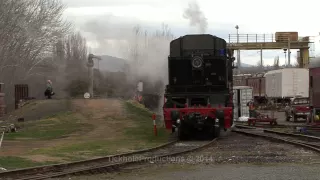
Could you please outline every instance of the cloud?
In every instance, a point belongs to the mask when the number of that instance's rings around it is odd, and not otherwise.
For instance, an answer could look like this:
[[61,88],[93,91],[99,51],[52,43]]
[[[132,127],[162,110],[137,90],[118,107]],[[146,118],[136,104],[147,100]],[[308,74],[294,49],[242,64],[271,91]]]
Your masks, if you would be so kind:
[[[133,28],[139,24],[143,29],[149,33],[152,33],[161,28],[161,23],[147,23],[137,19],[133,18],[128,18],[115,16],[110,14],[105,15],[97,16],[82,18],[74,18],[74,22],[76,22],[76,26],[84,35],[87,39],[91,46],[91,52],[98,54],[106,54],[123,58],[126,58],[124,54],[125,49],[123,49],[125,44],[124,41],[128,41],[128,42],[133,40]],[[177,25],[173,23],[168,23],[168,25],[175,37],[182,36],[186,34],[192,33],[192,30],[188,28],[188,24],[182,25]],[[231,29],[225,29],[219,28],[215,29],[211,28],[207,30],[207,32],[223,38],[228,39],[228,33]],[[168,43],[166,48],[170,48]],[[228,27],[232,27],[231,25]]]
[[[190,28],[190,24],[197,26],[201,31],[224,38],[228,43],[229,39],[229,33],[236,35],[235,22],[239,17],[247,17],[243,14],[235,13],[230,10],[230,14],[225,14],[221,20],[222,8],[212,11],[209,0],[201,0],[201,11],[198,4],[189,6],[183,1],[173,0],[169,6],[161,1],[156,0],[154,1],[133,0],[129,2],[124,0],[116,1],[103,1],[95,0],[91,1],[79,0],[63,0],[71,6],[65,14],[69,21],[75,22],[76,26],[86,37],[91,47],[91,52],[99,54],[106,54],[118,57],[125,58],[126,46],[126,41],[132,41],[133,27],[139,24],[148,32],[152,32],[160,28],[162,22],[168,24],[174,35],[177,37],[194,32],[193,28]],[[239,19],[240,33],[257,34],[264,33],[257,31],[263,27],[261,23],[253,20],[248,24],[250,18],[246,20]],[[241,51],[241,60],[254,65],[260,58],[259,53],[253,53],[250,51]],[[280,55],[280,62],[284,62],[284,55],[280,50],[277,52],[270,52],[264,51],[263,56],[267,64],[272,64],[275,56]],[[221,4],[223,5],[232,1],[227,0]],[[159,8],[153,5],[158,4],[163,3]],[[292,53],[292,60],[296,54]],[[182,18],[183,13],[187,19]],[[274,27],[268,26],[267,30]],[[207,21],[204,12],[208,18]],[[251,15],[251,19],[255,17]],[[252,22],[255,24],[253,28]]]
[[[150,33],[155,31],[161,28],[161,23],[147,23],[138,19],[134,18],[130,18],[115,16],[111,14],[106,14],[99,16],[92,16],[80,18],[74,18],[73,22],[76,22],[76,26],[83,34],[87,39],[90,45],[91,45],[90,50],[92,53],[101,54],[105,54],[122,58],[127,58],[125,54],[127,50],[125,49],[127,45],[126,41],[132,41],[133,37],[133,28],[139,24],[145,30]],[[228,33],[234,31],[234,25],[225,23],[223,24],[218,24],[215,26],[211,26],[207,29],[207,33],[215,35],[224,38],[228,43]],[[259,50],[254,51],[241,51],[241,60],[246,63],[255,65],[260,58]],[[176,37],[182,36],[186,34],[192,33],[192,30],[188,28],[188,23],[185,23],[185,25],[177,25],[173,23],[168,23],[168,25],[171,30]],[[266,60],[264,61],[268,64],[273,64],[273,59],[276,55],[280,55],[280,58],[284,57],[284,53],[281,50],[277,51],[264,51],[263,56]],[[162,42],[162,46],[168,46],[163,48],[169,48],[169,44],[163,44]]]
[[184,18],[189,20],[189,23],[191,27],[197,27],[198,31],[198,33],[202,34],[206,33],[206,32],[208,25],[207,19],[204,14],[201,10],[198,3],[195,1],[189,3],[188,8],[186,8],[183,14],[183,16]]
[[163,1],[157,0],[63,0],[61,1],[67,5],[67,7],[76,7],[74,8],[83,7],[96,7],[109,6],[107,7],[114,6],[128,6],[133,4],[137,5],[138,4],[144,5],[147,4],[155,7],[164,5]]

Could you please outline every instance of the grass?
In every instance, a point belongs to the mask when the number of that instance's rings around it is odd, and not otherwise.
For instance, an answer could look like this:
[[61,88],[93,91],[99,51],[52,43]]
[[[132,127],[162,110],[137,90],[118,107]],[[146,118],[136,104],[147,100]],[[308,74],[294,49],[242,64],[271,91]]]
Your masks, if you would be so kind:
[[[98,139],[82,141],[75,140],[74,143],[66,144],[53,147],[42,148],[29,151],[23,154],[24,156],[33,155],[42,155],[50,157],[58,157],[60,162],[34,162],[31,160],[20,157],[6,156],[0,157],[0,167],[3,167],[7,169],[18,168],[22,168],[62,162],[83,160],[100,156],[123,153],[131,151],[153,147],[167,142],[170,134],[163,128],[158,128],[158,136],[154,136],[153,131],[152,112],[138,104],[131,102],[124,102],[123,106],[125,110],[125,116],[121,117],[105,117],[108,126],[108,121],[114,123],[114,122],[119,123],[120,127],[125,126],[118,136],[112,139]],[[21,139],[29,141],[52,140],[64,137],[74,133],[80,132],[84,134],[94,128],[94,125],[81,123],[81,115],[70,112],[63,112],[37,121],[25,122],[21,131],[14,133],[9,133],[5,135],[5,140],[17,140]]]
[[27,122],[22,125],[23,126],[22,130],[15,133],[9,133],[5,135],[4,139],[7,140],[17,140],[21,139],[28,140],[48,140],[61,138],[78,131],[81,130],[90,129],[90,125],[88,124],[81,123],[79,122],[79,118],[74,114],[70,112],[63,112],[46,118],[42,120],[37,121],[33,121]]
[[[38,149],[31,152],[31,154],[44,154],[57,157],[62,157],[63,160],[70,161],[87,159],[89,157],[103,156],[127,152],[131,150],[137,150],[151,147],[159,145],[168,142],[169,133],[163,128],[158,128],[158,136],[153,135],[153,123],[151,119],[152,113],[139,105],[135,104],[131,102],[124,102],[124,106],[126,113],[126,119],[130,120],[134,125],[133,127],[129,127],[123,130],[122,135],[115,139],[107,140],[95,140],[78,143],[57,147],[52,148]],[[106,120],[111,118],[114,120],[119,121],[124,120],[117,117],[106,117]],[[129,121],[127,120],[124,123]]]
[[125,110],[126,108],[128,118],[129,118],[135,122],[137,126],[135,127],[130,128],[126,129],[125,134],[126,134],[128,139],[131,140],[137,140],[141,141],[142,140],[146,143],[153,143],[157,144],[162,143],[168,141],[169,134],[166,130],[166,129],[161,127],[157,129],[158,135],[159,136],[155,136],[154,133],[153,129],[152,112],[149,111],[142,108],[141,108],[133,103],[127,102],[125,104]]
[[50,164],[54,164],[57,162],[52,162],[50,161],[41,163],[32,161],[24,158],[11,156],[8,156],[4,157],[0,157],[0,167],[5,167],[7,169],[12,169],[25,168],[35,166],[45,165]]

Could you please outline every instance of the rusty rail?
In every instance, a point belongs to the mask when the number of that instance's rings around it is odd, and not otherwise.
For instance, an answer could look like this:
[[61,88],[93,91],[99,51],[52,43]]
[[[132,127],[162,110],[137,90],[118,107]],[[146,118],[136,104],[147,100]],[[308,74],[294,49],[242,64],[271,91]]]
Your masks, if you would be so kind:
[[[130,153],[126,153],[119,155],[110,156],[89,160],[70,163],[51,165],[43,166],[32,168],[21,169],[0,173],[0,179],[18,179],[22,180],[39,179],[45,179],[57,177],[61,177],[66,175],[87,174],[101,172],[105,172],[114,171],[124,166],[143,162],[152,160],[156,160],[160,158],[167,157],[172,157],[202,149],[207,147],[214,143],[216,139],[214,139],[207,143],[201,145],[197,147],[189,148],[185,148],[181,151],[175,152],[170,151],[166,152],[161,151],[156,153],[156,150],[164,148],[173,145],[180,141],[174,141],[157,147],[135,152]],[[144,155],[142,158],[132,158],[132,160],[124,162],[110,162],[110,160],[114,158],[129,157],[139,155],[143,153],[149,153],[153,154],[149,157]]]

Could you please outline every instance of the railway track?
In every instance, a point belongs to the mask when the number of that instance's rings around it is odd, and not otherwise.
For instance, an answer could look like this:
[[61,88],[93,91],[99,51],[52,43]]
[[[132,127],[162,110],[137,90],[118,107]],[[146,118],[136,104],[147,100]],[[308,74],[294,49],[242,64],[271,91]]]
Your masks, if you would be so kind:
[[232,131],[243,134],[248,135],[265,138],[269,139],[283,142],[291,144],[309,149],[314,151],[318,153],[320,153],[320,139],[319,137],[304,135],[288,133],[271,130],[261,128],[257,128],[248,126],[235,125],[236,129],[233,129]]
[[21,169],[0,173],[0,179],[3,180],[7,179],[22,180],[36,180],[52,178],[60,177],[68,175],[73,175],[92,174],[102,172],[109,172],[114,171],[124,166],[136,163],[140,163],[160,160],[165,161],[175,156],[191,152],[205,148],[209,146],[214,143],[216,139],[211,140],[213,141],[174,141],[161,146],[149,149],[133,152],[99,158],[88,160],[69,163],[52,165],[42,166],[31,168]]
[[[290,128],[295,126],[284,125],[276,124],[278,125],[263,124],[255,124],[254,126],[250,126],[246,123],[236,123],[236,126],[251,127],[256,128],[254,127],[265,128]],[[298,126],[297,124],[296,126]]]
[[314,126],[303,124],[279,124],[275,125],[265,124],[260,123],[258,124],[253,125],[255,126],[250,126],[246,123],[241,123],[237,122],[236,125],[237,126],[247,127],[260,128],[266,128],[270,129],[277,128],[290,128],[294,129],[298,127],[302,128],[302,127],[306,128],[310,130],[320,130],[320,126]]

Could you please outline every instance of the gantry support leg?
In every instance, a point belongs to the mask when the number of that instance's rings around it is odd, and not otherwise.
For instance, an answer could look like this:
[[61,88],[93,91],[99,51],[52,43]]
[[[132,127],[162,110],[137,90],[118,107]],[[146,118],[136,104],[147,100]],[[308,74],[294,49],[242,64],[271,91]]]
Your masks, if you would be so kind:
[[302,68],[307,68],[309,64],[309,49],[305,48],[301,49],[300,50],[300,58],[299,67]]
[[229,57],[234,57],[234,50],[232,49],[228,49],[227,52]]

